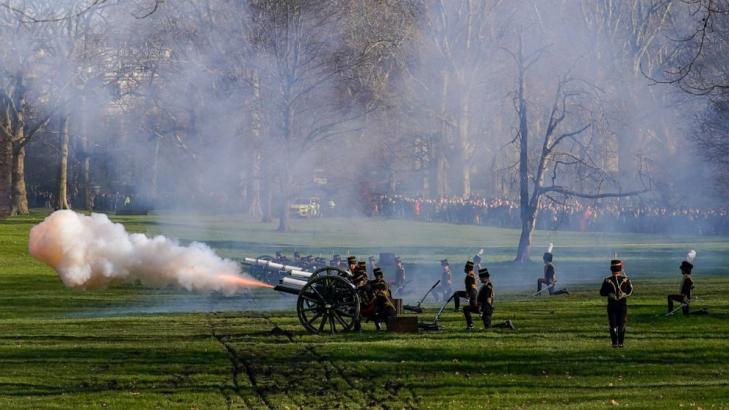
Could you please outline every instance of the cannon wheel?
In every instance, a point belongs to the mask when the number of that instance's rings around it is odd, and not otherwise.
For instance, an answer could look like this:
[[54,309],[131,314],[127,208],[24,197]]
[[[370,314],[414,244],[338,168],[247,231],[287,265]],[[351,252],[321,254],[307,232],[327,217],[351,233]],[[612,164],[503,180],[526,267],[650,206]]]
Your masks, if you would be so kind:
[[324,276],[337,276],[346,279],[347,281],[351,281],[352,275],[347,271],[337,267],[331,266],[325,266],[318,269],[313,272],[309,280],[311,280],[317,277]]
[[331,334],[350,330],[359,317],[360,301],[354,285],[347,279],[334,275],[323,275],[311,279],[300,291],[297,303],[297,311],[300,322],[308,331],[316,334],[327,332]]

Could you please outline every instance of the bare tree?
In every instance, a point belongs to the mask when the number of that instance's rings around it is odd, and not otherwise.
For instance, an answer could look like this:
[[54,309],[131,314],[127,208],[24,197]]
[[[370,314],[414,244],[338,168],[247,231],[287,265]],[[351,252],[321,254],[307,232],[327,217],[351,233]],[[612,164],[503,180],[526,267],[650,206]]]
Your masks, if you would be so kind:
[[[604,187],[612,178],[594,158],[590,151],[597,139],[593,138],[596,132],[595,114],[591,107],[597,106],[592,101],[594,90],[584,82],[570,77],[569,73],[559,78],[551,102],[546,107],[546,124],[540,124],[532,119],[539,116],[531,113],[528,100],[527,79],[528,70],[539,60],[545,49],[541,49],[525,55],[520,37],[516,52],[505,50],[514,60],[517,77],[514,104],[518,122],[518,130],[514,142],[518,146],[519,158],[518,164],[521,231],[515,262],[528,262],[532,235],[535,228],[541,201],[545,197],[552,200],[552,195],[595,199],[636,195],[647,190],[624,192],[620,191],[610,192],[603,191]],[[565,175],[577,175],[588,182],[592,190],[588,192],[575,189],[564,183],[570,181]],[[530,149],[530,142],[539,142],[537,151]],[[531,135],[531,130],[542,130],[538,137]]]

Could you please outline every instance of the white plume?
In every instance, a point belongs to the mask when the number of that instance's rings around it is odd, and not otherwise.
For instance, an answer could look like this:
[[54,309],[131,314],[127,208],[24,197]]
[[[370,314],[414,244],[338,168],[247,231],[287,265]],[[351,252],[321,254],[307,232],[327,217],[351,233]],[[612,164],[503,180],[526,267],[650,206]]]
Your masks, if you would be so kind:
[[479,256],[484,254],[484,249],[482,249],[484,248],[480,249],[478,253],[477,253]]
[[697,254],[695,250],[690,250],[687,255],[686,261],[692,264]]
[[102,288],[114,282],[140,282],[145,285],[154,287],[177,286],[192,291],[206,292],[215,291],[230,295],[244,287],[271,286],[241,275],[240,266],[234,261],[219,257],[205,244],[194,242],[188,246],[182,246],[175,241],[160,235],[151,238],[143,234],[129,234],[121,224],[111,222],[105,214],[82,215],[69,210],[60,210],[53,213],[42,222],[31,229],[29,240],[29,251],[32,256],[54,268],[66,286],[85,289]]
[[549,242],[551,243],[548,244],[547,253],[552,253],[553,247],[553,243]]

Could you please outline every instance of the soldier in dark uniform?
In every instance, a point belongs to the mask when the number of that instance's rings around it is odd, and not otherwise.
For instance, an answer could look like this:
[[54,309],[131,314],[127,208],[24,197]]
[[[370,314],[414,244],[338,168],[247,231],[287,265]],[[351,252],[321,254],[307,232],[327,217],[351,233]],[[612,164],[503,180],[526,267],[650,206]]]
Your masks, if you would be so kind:
[[388,283],[384,278],[384,274],[381,269],[378,267],[373,270],[374,272],[375,280],[370,281],[370,287],[374,297],[375,309],[374,322],[377,330],[381,330],[380,323],[385,322],[391,317],[395,317],[397,313],[395,305],[392,299],[391,291]]
[[537,295],[541,293],[543,285],[547,286],[550,295],[569,294],[569,292],[565,289],[555,290],[557,279],[556,272],[553,264],[552,244],[550,244],[547,251],[543,254],[544,268],[544,278],[538,278]]
[[[673,313],[673,302],[675,301],[682,304],[682,310],[684,315],[689,315],[689,304],[691,297],[691,292],[694,287],[692,276],[693,264],[689,260],[685,260],[681,263],[680,268],[682,275],[682,280],[679,294],[672,294],[667,296],[668,308],[668,312],[669,314]],[[690,257],[686,259],[694,259]]]
[[374,275],[374,270],[377,266],[376,261],[374,256],[369,256],[368,259],[368,269],[367,267],[368,274],[370,274]]
[[[348,262],[352,276],[352,282],[355,286],[360,299],[361,306],[369,306],[372,302],[372,294],[370,289],[366,270],[362,269],[356,260],[355,256],[348,257]],[[361,324],[358,318],[355,321],[353,330],[359,332],[361,329]]]
[[341,267],[341,259],[340,255],[336,254],[334,254],[330,262],[330,265],[336,267]]
[[297,264],[298,267],[300,263],[301,264],[302,261],[301,260],[300,253],[297,251],[295,251],[293,255],[293,260],[295,264]]
[[289,263],[288,258],[286,258],[280,251],[276,251],[274,261],[278,263],[285,264]]
[[623,261],[615,259],[611,261],[611,269],[612,275],[604,278],[600,291],[601,296],[607,297],[607,308],[610,330],[610,334],[613,347],[623,347],[625,332],[625,324],[627,320],[627,298],[633,293],[633,287],[631,281],[623,272]]
[[484,254],[484,250],[480,249],[479,251],[473,258],[474,267],[475,271],[479,271],[481,268],[482,257],[480,256]]
[[442,272],[438,289],[437,291],[440,295],[441,300],[446,301],[449,296],[453,294],[452,287],[452,275],[450,269],[449,263],[447,259],[444,259],[440,261],[442,269]]
[[348,256],[347,259],[348,271],[353,274],[357,266],[356,256],[355,256],[351,255],[353,256]]
[[357,269],[366,276],[368,280],[370,279],[367,277],[368,273],[367,271],[366,262],[364,261],[361,261],[357,262]]
[[467,330],[473,330],[473,326],[472,313],[481,314],[481,318],[485,329],[494,328],[508,328],[514,330],[515,328],[510,319],[496,324],[492,324],[493,304],[494,293],[493,286],[490,281],[490,275],[486,267],[479,270],[479,279],[482,284],[481,288],[476,293],[475,284],[470,293],[469,304],[463,308],[464,315],[467,323]]
[[394,285],[398,290],[402,290],[405,284],[405,271],[403,263],[399,257],[395,257],[394,261],[396,270]]
[[464,279],[464,290],[454,292],[451,297],[454,301],[455,308],[454,309],[456,312],[460,310],[460,298],[469,299],[470,289],[475,287],[476,282],[475,281],[474,266],[473,262],[469,260],[466,263],[464,267],[465,278]]

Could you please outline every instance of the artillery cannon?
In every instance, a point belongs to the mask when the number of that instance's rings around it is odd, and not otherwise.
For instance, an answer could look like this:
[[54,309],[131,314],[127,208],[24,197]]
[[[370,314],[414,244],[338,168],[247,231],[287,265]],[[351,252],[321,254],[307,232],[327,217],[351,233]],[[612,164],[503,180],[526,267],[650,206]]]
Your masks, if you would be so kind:
[[349,272],[336,267],[327,266],[311,272],[296,270],[291,270],[288,276],[283,277],[274,290],[299,296],[297,302],[297,313],[300,323],[309,331],[313,333],[336,333],[351,330],[360,319],[361,303],[356,287],[352,281],[352,276]]

